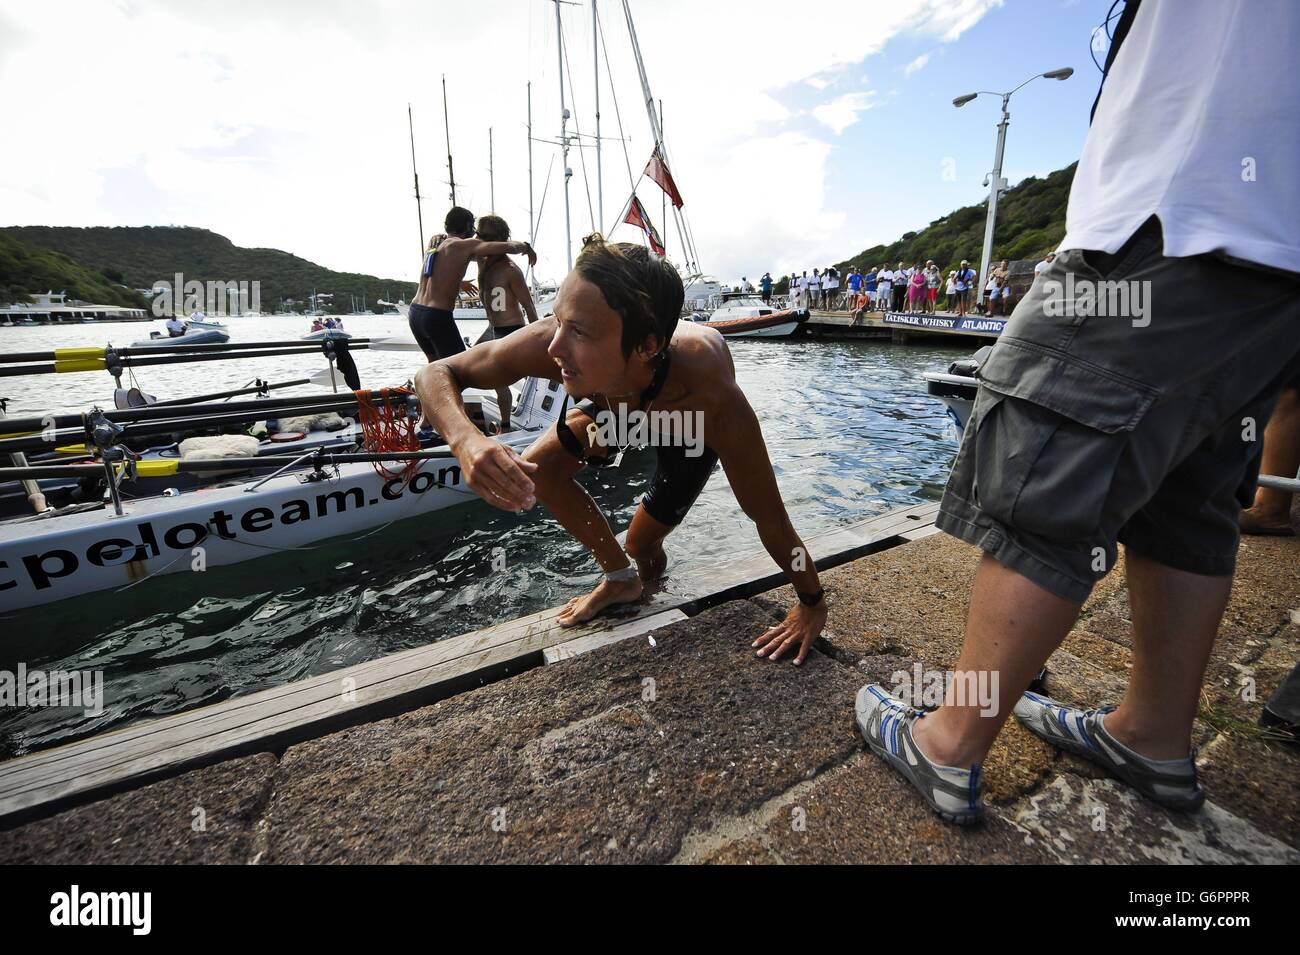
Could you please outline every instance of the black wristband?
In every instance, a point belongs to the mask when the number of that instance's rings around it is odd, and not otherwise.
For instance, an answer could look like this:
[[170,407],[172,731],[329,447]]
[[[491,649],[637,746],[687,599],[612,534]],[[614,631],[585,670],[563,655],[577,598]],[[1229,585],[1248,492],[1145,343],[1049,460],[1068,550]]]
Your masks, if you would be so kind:
[[823,600],[825,594],[824,587],[812,594],[806,594],[796,590],[796,593],[801,603],[808,606],[815,606]]

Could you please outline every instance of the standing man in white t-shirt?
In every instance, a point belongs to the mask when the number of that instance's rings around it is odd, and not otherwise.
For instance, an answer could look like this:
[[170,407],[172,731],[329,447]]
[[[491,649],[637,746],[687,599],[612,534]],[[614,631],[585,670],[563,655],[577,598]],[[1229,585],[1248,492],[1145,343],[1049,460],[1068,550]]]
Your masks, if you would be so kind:
[[[1291,0],[1144,0],[1124,8],[1107,63],[1107,75],[1072,185],[1061,251],[1022,300],[980,370],[980,387],[936,522],[939,528],[984,550],[973,585],[961,656],[943,706],[924,717],[877,685],[864,687],[857,699],[858,723],[872,749],[914,784],[932,808],[951,821],[968,824],[981,817],[980,765],[1010,715],[1050,744],[1085,757],[1155,802],[1176,810],[1193,811],[1205,801],[1190,744],[1207,664],[1232,585],[1239,536],[1238,517],[1256,482],[1263,433],[1282,385],[1300,376],[1300,125],[1300,87],[1291,74],[1300,39],[1300,5]],[[1092,588],[1114,565],[1123,541],[1131,618],[1132,669],[1119,707],[1072,706],[1024,690],[1070,630]],[[993,689],[993,701],[961,690],[976,676]]]

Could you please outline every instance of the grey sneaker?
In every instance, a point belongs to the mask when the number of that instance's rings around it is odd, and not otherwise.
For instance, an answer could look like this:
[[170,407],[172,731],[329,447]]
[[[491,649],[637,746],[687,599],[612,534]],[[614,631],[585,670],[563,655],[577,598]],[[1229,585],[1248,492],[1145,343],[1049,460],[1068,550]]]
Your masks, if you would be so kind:
[[1063,705],[1049,698],[1026,691],[1014,707],[1015,717],[1029,730],[1053,745],[1093,761],[1152,800],[1166,807],[1183,811],[1194,811],[1202,805],[1205,795],[1198,782],[1195,764],[1195,752],[1185,759],[1158,761],[1144,757],[1121,744],[1106,731],[1102,717],[1113,710],[1114,706],[1088,710],[1083,710]]
[[925,711],[910,707],[891,695],[879,683],[865,686],[858,692],[855,703],[857,725],[872,750],[908,780],[943,819],[962,825],[972,824],[982,819],[981,774],[979,763],[968,770],[934,764],[922,753],[913,740],[911,729],[915,722],[926,715]]

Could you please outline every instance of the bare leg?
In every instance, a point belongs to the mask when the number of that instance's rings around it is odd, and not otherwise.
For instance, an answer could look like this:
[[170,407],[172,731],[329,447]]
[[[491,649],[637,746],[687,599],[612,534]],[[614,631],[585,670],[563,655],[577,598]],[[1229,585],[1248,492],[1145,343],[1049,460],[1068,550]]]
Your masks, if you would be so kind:
[[496,389],[497,400],[500,413],[500,429],[503,434],[511,430],[511,411],[513,403],[513,397],[509,387]]
[[639,505],[635,513],[626,538],[625,547],[626,552],[637,564],[641,579],[647,583],[659,579],[666,569],[667,558],[662,546],[663,541],[673,529],[672,525],[665,524],[649,515],[643,505]]
[[1133,623],[1133,666],[1124,700],[1118,709],[1104,717],[1105,729],[1126,746],[1149,759],[1164,760],[1184,758],[1189,754],[1191,730],[1207,663],[1231,589],[1232,578],[1207,576],[1176,570],[1130,550],[1126,552],[1127,575]]
[[[582,465],[561,446],[553,430],[549,430],[524,453],[523,457],[542,466],[532,475],[538,502],[543,503],[565,529],[593,554],[603,571],[609,573],[631,566],[628,557],[618,542],[604,515],[583,487],[573,479]],[[643,586],[639,577],[628,581],[603,581],[588,595],[572,599],[557,618],[561,626],[571,626],[591,618],[610,605],[635,601],[641,597]],[[568,420],[576,436],[587,446],[585,426],[591,419],[577,411],[570,413]]]
[[[1285,477],[1295,477],[1300,467],[1300,390],[1289,386],[1282,391],[1273,414],[1265,430],[1260,474],[1269,474]],[[1249,532],[1253,526],[1265,531],[1289,529],[1292,494],[1262,487],[1257,488],[1252,507],[1242,512],[1243,528]]]
[[1081,606],[1045,590],[986,554],[981,560],[972,592],[964,641],[957,673],[984,672],[997,675],[997,697],[992,715],[982,716],[978,701],[964,700],[968,705],[956,706],[955,691],[962,681],[954,681],[943,706],[915,724],[912,736],[928,757],[939,765],[966,767],[983,761],[1000,729],[1023,692],[1054,649],[1061,643],[1078,617]]

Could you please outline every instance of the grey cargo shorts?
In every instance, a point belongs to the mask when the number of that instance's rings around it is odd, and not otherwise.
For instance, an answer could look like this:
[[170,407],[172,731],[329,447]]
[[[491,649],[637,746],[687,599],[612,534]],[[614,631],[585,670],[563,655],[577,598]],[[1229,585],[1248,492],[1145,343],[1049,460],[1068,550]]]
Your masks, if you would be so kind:
[[1067,249],[1043,272],[1015,311],[979,374],[981,385],[935,522],[942,530],[981,548],[1004,565],[1063,598],[1081,603],[1117,560],[1117,542],[1166,566],[1208,576],[1232,575],[1239,538],[1238,512],[1252,501],[1265,427],[1281,387],[1300,372],[1300,276],[1249,266],[1214,254],[1166,258],[1159,222],[1153,217],[1115,254]]

